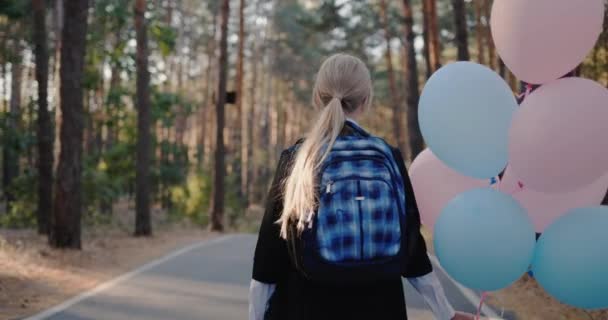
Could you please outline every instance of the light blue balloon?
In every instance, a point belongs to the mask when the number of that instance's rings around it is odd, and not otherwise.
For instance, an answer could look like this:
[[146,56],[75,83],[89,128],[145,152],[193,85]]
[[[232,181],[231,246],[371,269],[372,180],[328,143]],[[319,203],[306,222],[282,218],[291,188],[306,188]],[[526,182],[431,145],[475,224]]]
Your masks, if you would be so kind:
[[468,191],[459,195],[449,202],[442,211],[435,225],[434,232],[434,244],[436,253],[442,267],[457,281],[470,288],[486,291],[494,291],[508,286],[519,278],[528,270],[533,256],[535,241],[534,227],[525,210],[510,196],[489,188],[481,188]]
[[427,144],[436,156],[449,166],[465,175],[481,179],[488,179],[497,175],[506,167],[508,159],[508,133],[517,103],[512,91],[502,78],[492,70],[479,64],[468,62],[455,62],[440,69],[427,81],[421,96],[419,106],[419,122],[422,134]]
[[574,209],[557,220],[546,229],[539,240],[533,261],[533,271],[536,279],[546,291],[560,301],[573,306],[590,309],[608,308],[608,206],[600,206]]

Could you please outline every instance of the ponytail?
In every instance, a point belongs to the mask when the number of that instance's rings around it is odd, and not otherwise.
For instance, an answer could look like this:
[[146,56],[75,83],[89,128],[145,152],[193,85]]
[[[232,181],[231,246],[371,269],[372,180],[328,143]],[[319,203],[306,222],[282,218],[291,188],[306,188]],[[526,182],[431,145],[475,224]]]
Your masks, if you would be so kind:
[[291,173],[285,182],[284,193],[284,203],[283,212],[278,222],[281,226],[281,237],[287,240],[289,223],[297,220],[297,232],[301,233],[305,226],[305,222],[313,216],[314,206],[318,199],[315,190],[315,179],[320,165],[327,156],[340,132],[344,124],[346,117],[339,98],[334,97],[324,109],[297,152],[293,165]]
[[281,225],[280,232],[281,237],[285,239],[289,237],[290,224],[296,223],[296,231],[298,235],[303,231],[308,221],[313,218],[315,206],[318,201],[316,191],[316,179],[321,164],[328,155],[343,127],[347,115],[359,108],[368,108],[371,104],[373,94],[369,71],[361,60],[345,54],[337,54],[326,60],[319,71],[313,92],[313,105],[321,110],[320,115],[306,136],[304,141],[297,151],[290,174],[284,181],[283,196],[283,209],[280,219],[276,222]]

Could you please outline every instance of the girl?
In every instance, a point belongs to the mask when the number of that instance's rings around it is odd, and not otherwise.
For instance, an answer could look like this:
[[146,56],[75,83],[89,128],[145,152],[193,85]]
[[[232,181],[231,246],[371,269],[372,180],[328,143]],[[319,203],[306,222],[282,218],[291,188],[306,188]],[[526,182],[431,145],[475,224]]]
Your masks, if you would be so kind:
[[[249,320],[275,319],[286,320],[358,319],[405,320],[407,316],[401,276],[406,277],[416,290],[422,295],[438,320],[473,319],[472,315],[456,313],[447,300],[427,255],[425,242],[420,233],[420,220],[413,192],[400,151],[367,133],[356,122],[371,105],[373,93],[370,73],[362,61],[349,55],[337,54],[326,60],[319,71],[313,93],[313,104],[321,113],[307,136],[282,153],[269,194],[256,248],[250,292]],[[396,176],[398,181],[393,184],[391,178]]]

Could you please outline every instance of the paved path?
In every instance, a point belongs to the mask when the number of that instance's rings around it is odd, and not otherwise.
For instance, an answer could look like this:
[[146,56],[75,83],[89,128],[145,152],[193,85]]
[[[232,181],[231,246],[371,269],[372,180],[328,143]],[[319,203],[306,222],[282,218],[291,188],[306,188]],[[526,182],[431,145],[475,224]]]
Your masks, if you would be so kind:
[[[247,299],[253,253],[256,237],[252,235],[228,235],[184,248],[91,290],[64,303],[25,320],[212,320],[228,320],[247,319],[248,303]],[[436,268],[447,294],[455,309],[473,313],[476,308],[473,304],[478,302],[478,295],[460,288],[440,270]],[[409,318],[419,320],[434,319],[422,299],[408,283],[404,281]],[[487,309],[488,316],[497,316]]]

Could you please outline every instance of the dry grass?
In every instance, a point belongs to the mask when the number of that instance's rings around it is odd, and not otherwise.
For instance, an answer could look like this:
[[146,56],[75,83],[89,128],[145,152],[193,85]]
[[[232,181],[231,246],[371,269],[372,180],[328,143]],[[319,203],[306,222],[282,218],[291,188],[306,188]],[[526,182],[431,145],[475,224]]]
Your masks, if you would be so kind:
[[78,293],[91,288],[104,281],[162,255],[174,249],[213,235],[194,226],[186,224],[177,224],[159,223],[158,211],[155,218],[155,235],[150,238],[133,238],[129,230],[113,225],[87,230],[83,235],[83,251],[50,249],[44,237],[39,236],[31,230],[0,230],[0,319],[18,319],[54,305]]
[[503,308],[513,311],[517,315],[518,319],[543,320],[608,320],[608,310],[592,312],[572,307],[561,303],[546,293],[532,277],[526,275],[508,288],[490,294],[489,303],[497,309]]
[[[608,310],[596,311],[591,312],[581,309],[571,307],[561,303],[546,293],[532,277],[526,275],[509,287],[499,291],[490,293],[488,301],[491,306],[496,310],[504,310],[512,312],[516,315],[517,319],[532,320],[608,320]],[[423,228],[422,233],[425,238],[429,252],[434,253],[432,237],[429,231]]]

